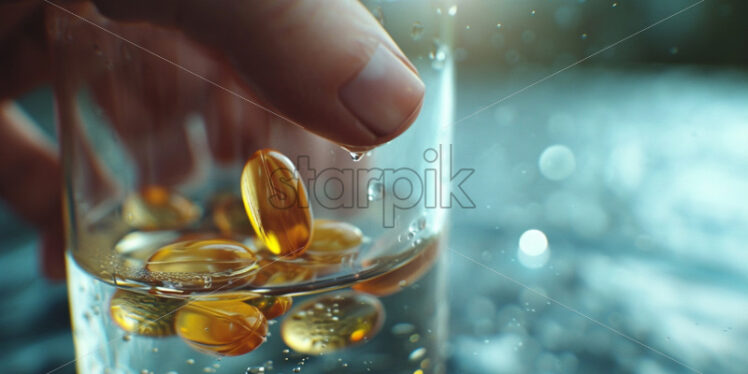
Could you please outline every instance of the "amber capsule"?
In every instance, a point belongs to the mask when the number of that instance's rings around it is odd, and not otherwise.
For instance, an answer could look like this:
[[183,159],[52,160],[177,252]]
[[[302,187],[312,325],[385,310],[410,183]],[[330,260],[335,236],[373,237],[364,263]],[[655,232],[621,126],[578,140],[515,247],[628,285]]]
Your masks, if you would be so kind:
[[187,344],[199,351],[227,356],[235,356],[245,354],[255,349],[264,342],[267,334],[267,320],[260,310],[240,300],[216,300],[212,301],[191,301],[177,312],[175,322],[177,333]]
[[314,261],[334,264],[339,263],[345,259],[355,257],[357,248],[363,242],[363,235],[360,229],[350,224],[338,221],[322,219],[316,219],[314,223],[311,243],[304,254],[305,258]]
[[122,205],[122,214],[124,219],[130,226],[144,230],[151,230],[172,229],[185,227],[200,217],[200,208],[188,199],[166,188],[158,186],[150,186],[142,189],[139,193],[129,196]]
[[161,248],[147,260],[146,269],[150,272],[165,276],[170,274],[180,275],[187,274],[191,276],[186,280],[181,282],[183,287],[190,288],[197,286],[204,288],[211,288],[220,287],[230,280],[245,277],[257,268],[257,259],[250,249],[241,243],[225,239],[209,239],[207,240],[187,240],[170,244]]
[[[383,275],[366,280],[356,284],[352,288],[359,291],[379,296],[386,296],[398,292],[407,286],[412,284],[422,277],[431,267],[437,259],[440,252],[440,240],[436,237],[432,237],[421,241],[419,246],[415,248],[416,254],[406,263],[400,267]],[[365,260],[364,265],[368,266]]]
[[110,301],[110,314],[113,320],[120,328],[129,333],[140,335],[155,337],[171,336],[175,333],[174,325],[175,313],[184,303],[181,299],[165,298],[120,289],[115,292]]
[[291,258],[300,256],[310,243],[312,223],[312,214],[309,206],[307,191],[294,166],[290,160],[278,151],[267,149],[263,149],[256,152],[247,162],[244,167],[241,178],[241,186],[242,196],[247,214],[256,233],[270,251],[276,255]]
[[384,321],[385,315],[381,302],[376,297],[347,291],[323,295],[309,300],[294,308],[283,321],[281,327],[282,338],[289,347],[298,352],[309,354],[323,354],[362,343],[374,337],[380,329]]
[[268,320],[276,318],[286,313],[293,303],[291,297],[283,296],[274,296],[264,295],[253,298],[246,299],[244,302],[257,308],[261,311]]
[[255,287],[264,286],[275,286],[299,283],[312,279],[316,275],[315,268],[298,263],[270,260],[260,260],[258,268],[254,278],[251,283]]
[[223,194],[216,197],[213,203],[212,210],[212,218],[215,225],[222,234],[229,235],[233,235],[238,234],[247,236],[254,235],[254,230],[248,217],[241,198],[237,196],[229,194]]

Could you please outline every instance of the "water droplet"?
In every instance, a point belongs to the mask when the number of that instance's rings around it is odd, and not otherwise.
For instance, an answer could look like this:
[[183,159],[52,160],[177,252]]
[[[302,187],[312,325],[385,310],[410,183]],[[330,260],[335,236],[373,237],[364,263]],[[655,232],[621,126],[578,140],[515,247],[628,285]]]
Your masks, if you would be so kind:
[[501,29],[502,28],[502,24],[501,23],[497,23],[496,26],[497,29]]
[[295,373],[299,373],[301,370],[301,368],[297,366],[298,367],[293,368],[293,370],[291,370]]
[[580,37],[582,40],[586,40],[588,37],[589,36],[585,33],[582,33]]
[[442,13],[442,9],[439,7],[436,8],[436,13],[437,15],[441,15]]
[[532,9],[534,10],[531,10],[530,15],[534,16],[536,14],[536,10]]
[[423,34],[424,27],[420,22],[416,21],[412,26],[411,31],[411,36],[413,40],[417,40],[421,38]]
[[453,16],[457,14],[458,6],[456,5],[452,5],[448,10],[448,14],[451,16]]
[[195,363],[195,360],[191,358],[189,359],[187,359],[186,362],[187,364],[192,365]]
[[365,155],[365,152],[349,152],[350,155],[353,161],[356,162],[360,161]]
[[613,8],[617,7],[618,5],[618,3],[617,2],[613,2],[611,6]]

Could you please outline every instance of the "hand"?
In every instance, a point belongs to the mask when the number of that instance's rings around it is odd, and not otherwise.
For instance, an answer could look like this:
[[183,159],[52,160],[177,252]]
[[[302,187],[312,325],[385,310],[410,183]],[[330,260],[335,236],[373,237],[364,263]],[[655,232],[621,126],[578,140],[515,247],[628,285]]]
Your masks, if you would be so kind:
[[[414,120],[422,103],[424,88],[412,65],[377,22],[359,2],[348,0],[279,0],[263,2],[250,2],[238,0],[205,1],[197,0],[138,0],[134,1],[98,0],[96,5],[105,16],[124,22],[131,37],[143,36],[146,40],[154,25],[173,29],[198,44],[204,57],[195,68],[308,130],[351,149],[367,149],[390,140],[404,131]],[[9,147],[0,147],[0,196],[23,217],[43,231],[43,261],[47,275],[62,276],[59,187],[49,180],[60,181],[59,163],[50,145],[29,129],[31,124],[10,103],[0,106],[0,141]],[[34,0],[4,2],[0,0],[0,82],[0,100],[8,100],[49,79],[51,70],[45,44],[42,2]],[[110,96],[109,114],[121,134],[136,134],[126,116],[130,112],[122,109],[120,98]],[[208,120],[209,135],[220,143],[220,132],[211,130],[233,120],[217,117],[216,124]],[[141,110],[161,110],[149,101],[137,104]],[[137,136],[132,136],[127,146],[132,150],[138,147]],[[248,115],[258,116],[258,109],[246,103]],[[232,126],[243,126],[241,119],[235,117]],[[115,79],[110,84],[127,86]],[[191,85],[179,87],[180,92]],[[108,109],[104,99],[101,106]],[[67,2],[59,5],[69,8]]]

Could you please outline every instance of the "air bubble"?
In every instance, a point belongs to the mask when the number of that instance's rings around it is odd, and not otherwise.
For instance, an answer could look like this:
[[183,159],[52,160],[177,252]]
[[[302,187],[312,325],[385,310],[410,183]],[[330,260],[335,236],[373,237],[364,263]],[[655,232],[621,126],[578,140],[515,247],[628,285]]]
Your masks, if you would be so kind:
[[371,201],[377,201],[382,199],[384,195],[384,184],[380,182],[374,182],[370,183],[368,189],[367,194],[368,192],[368,200]]
[[429,57],[432,61],[432,68],[436,70],[440,70],[444,67],[449,51],[447,46],[439,41],[435,39],[432,51],[429,52]]
[[419,232],[425,229],[427,225],[427,221],[425,217],[419,217],[419,218],[413,221],[409,227],[409,231],[415,233]]
[[423,34],[424,27],[420,22],[416,21],[412,26],[411,31],[411,36],[413,40],[417,40],[421,38]]

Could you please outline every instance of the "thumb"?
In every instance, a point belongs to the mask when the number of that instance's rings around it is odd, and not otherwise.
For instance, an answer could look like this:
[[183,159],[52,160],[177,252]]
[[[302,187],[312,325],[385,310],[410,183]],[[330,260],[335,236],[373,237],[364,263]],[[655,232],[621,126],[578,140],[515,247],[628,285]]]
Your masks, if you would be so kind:
[[233,0],[210,1],[198,0],[141,0],[125,2],[114,0],[97,0],[97,6],[105,15],[118,20],[139,20],[179,29],[189,37],[208,47],[229,61],[241,80],[262,102],[292,121],[315,133],[354,150],[364,150],[386,142],[406,130],[415,119],[423,100],[424,86],[412,65],[366,8],[356,0],[283,0],[262,2]]

